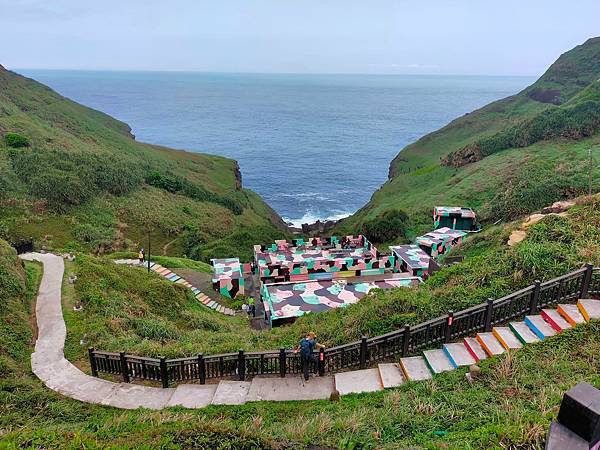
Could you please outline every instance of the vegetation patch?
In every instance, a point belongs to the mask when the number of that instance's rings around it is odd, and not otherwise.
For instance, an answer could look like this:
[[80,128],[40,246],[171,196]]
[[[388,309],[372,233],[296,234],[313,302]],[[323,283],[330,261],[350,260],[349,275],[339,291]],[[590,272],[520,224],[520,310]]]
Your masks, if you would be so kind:
[[4,134],[4,139],[7,146],[12,148],[16,148],[29,147],[30,145],[29,139],[27,137],[17,133],[12,132],[8,132]]

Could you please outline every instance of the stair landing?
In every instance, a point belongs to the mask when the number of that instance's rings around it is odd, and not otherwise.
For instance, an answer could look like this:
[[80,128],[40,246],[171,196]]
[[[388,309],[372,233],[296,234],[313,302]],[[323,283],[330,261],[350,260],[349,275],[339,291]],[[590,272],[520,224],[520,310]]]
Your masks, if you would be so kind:
[[353,393],[372,392],[379,391],[383,389],[382,381],[377,368],[370,369],[366,369],[348,372],[342,372],[334,375],[335,388],[341,395],[345,395]]

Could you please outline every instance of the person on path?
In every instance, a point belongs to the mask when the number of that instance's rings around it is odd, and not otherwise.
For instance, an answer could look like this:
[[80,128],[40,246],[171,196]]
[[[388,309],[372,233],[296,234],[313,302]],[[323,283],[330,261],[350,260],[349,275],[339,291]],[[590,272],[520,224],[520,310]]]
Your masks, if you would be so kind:
[[302,339],[301,339],[299,344],[294,351],[294,353],[298,353],[300,350],[300,355],[302,366],[303,373],[305,381],[308,381],[309,375],[310,363],[317,363],[317,359],[313,353],[315,349],[325,348],[325,346],[317,342],[316,338],[316,334],[314,332],[310,332]]
[[249,297],[248,300],[249,309],[248,313],[254,317],[255,317],[255,302],[253,297]]
[[138,257],[140,264],[143,264],[145,260],[145,252],[143,248],[141,248],[141,250],[139,252]]

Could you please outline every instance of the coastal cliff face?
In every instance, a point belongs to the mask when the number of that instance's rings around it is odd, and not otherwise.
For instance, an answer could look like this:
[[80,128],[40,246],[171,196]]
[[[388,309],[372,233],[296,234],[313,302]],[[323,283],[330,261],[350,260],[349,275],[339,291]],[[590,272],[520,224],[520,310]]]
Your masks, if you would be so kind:
[[362,223],[392,209],[405,209],[414,219],[414,231],[424,230],[429,221],[430,210],[437,204],[444,203],[462,204],[478,208],[483,219],[507,218],[539,208],[546,204],[585,192],[585,180],[579,175],[586,161],[588,146],[598,144],[600,124],[600,37],[590,39],[560,56],[536,82],[518,94],[499,100],[456,119],[441,129],[425,136],[403,149],[391,163],[388,181],[375,193],[367,204],[338,227],[339,232],[359,229]]
[[50,248],[70,247],[96,251],[135,248],[151,233],[155,247],[175,255],[193,252],[204,259],[238,254],[237,234],[262,240],[285,236],[288,232],[281,218],[254,193],[243,188],[238,162],[222,157],[188,152],[137,142],[128,125],[98,111],[83,106],[63,97],[40,83],[2,68],[0,72],[0,231],[11,240],[31,239]]

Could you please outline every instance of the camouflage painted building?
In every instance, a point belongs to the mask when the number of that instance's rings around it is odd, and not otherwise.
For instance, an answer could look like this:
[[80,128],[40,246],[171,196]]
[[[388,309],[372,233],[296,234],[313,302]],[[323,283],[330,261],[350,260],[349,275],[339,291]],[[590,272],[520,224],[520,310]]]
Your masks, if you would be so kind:
[[467,233],[462,231],[455,230],[445,227],[430,232],[416,238],[417,245],[428,255],[434,258],[449,251],[452,248],[461,244]]
[[449,228],[455,230],[473,231],[477,229],[476,217],[475,213],[471,208],[463,207],[456,207],[436,206],[433,211],[434,229],[445,228]]
[[382,255],[363,235],[351,236],[323,238],[295,239],[291,241],[279,240],[272,244],[267,246],[256,245],[254,249],[255,262],[261,282],[266,283],[286,282],[290,281],[295,282],[311,280],[329,280],[341,278],[371,275],[381,275],[388,269],[393,270],[396,258],[392,255]]
[[429,263],[432,258],[417,245],[413,244],[406,244],[408,245],[392,246],[389,247],[396,258],[396,270],[399,272],[405,272],[412,276],[424,278],[428,276]]
[[408,277],[391,274],[379,280],[359,282],[361,281],[348,282],[342,279],[322,281],[314,280],[297,283],[290,282],[271,284],[263,284],[261,290],[266,316],[272,325],[278,325],[292,321],[305,314],[322,312],[333,308],[344,307],[356,303],[374,288],[384,289],[413,286],[419,283],[420,279],[416,277]]
[[211,263],[213,267],[213,274],[212,278],[213,288],[222,295],[233,299],[234,298],[239,295],[244,295],[244,265],[241,264],[238,258],[226,258],[224,259],[211,259]]

